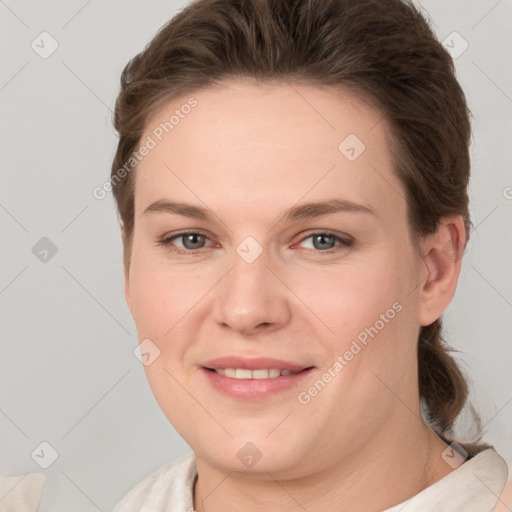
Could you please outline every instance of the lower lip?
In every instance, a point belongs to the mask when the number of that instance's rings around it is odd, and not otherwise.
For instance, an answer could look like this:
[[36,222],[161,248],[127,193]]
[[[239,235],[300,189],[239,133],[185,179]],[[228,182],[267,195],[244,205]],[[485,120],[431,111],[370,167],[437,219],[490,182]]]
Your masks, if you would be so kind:
[[262,400],[270,398],[278,393],[293,388],[299,384],[304,378],[310,374],[313,368],[306,369],[296,374],[285,375],[273,378],[261,379],[237,379],[224,376],[205,368],[201,368],[202,372],[216,390],[230,397],[246,400]]

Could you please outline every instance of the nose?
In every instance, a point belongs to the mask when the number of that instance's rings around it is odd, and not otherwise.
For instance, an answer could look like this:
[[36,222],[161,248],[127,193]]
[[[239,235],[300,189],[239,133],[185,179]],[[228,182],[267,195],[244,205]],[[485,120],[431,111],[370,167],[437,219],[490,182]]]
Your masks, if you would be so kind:
[[275,270],[269,268],[265,251],[254,261],[249,263],[236,254],[234,260],[232,269],[216,289],[213,311],[215,322],[224,328],[228,328],[237,333],[245,335],[260,333],[268,334],[285,326],[290,320],[290,312],[289,291],[276,276]]

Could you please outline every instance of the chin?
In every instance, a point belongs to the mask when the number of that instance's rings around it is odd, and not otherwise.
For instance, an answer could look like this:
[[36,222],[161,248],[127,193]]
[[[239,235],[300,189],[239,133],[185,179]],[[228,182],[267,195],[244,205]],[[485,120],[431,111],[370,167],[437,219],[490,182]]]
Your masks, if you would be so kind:
[[246,435],[232,439],[223,445],[219,444],[213,448],[211,444],[203,447],[199,446],[194,450],[198,458],[204,459],[207,463],[224,471],[264,476],[267,480],[269,474],[290,474],[296,471],[301,463],[307,460],[306,454],[298,453],[293,443],[289,441],[289,446],[285,446],[282,442],[277,445],[264,438],[248,441]]

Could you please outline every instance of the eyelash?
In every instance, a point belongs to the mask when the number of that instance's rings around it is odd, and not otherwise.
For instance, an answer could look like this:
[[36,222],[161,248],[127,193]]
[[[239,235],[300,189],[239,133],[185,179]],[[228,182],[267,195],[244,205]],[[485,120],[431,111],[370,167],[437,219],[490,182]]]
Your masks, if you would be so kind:
[[[355,245],[355,241],[351,237],[343,238],[328,230],[321,231],[310,232],[309,234],[301,239],[298,243],[302,243],[309,238],[316,236],[323,235],[334,238],[339,244],[330,249],[326,250],[310,249],[319,254],[331,254],[345,248],[351,247]],[[169,236],[165,236],[157,241],[157,245],[179,254],[198,254],[208,247],[204,247],[199,249],[184,249],[173,247],[171,248],[172,240],[178,239],[187,235],[199,235],[203,236],[208,240],[210,240],[207,235],[198,231],[185,231]]]

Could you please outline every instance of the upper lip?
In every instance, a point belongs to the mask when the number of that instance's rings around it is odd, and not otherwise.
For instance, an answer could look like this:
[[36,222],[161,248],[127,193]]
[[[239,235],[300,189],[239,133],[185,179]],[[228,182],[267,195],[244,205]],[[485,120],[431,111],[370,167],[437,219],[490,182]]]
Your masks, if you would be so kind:
[[275,369],[288,370],[296,372],[301,371],[312,366],[313,365],[307,365],[295,363],[279,359],[265,357],[249,358],[244,358],[229,356],[209,360],[203,364],[203,367],[211,369],[224,369],[228,368],[235,369],[249,369],[253,370],[266,369]]

